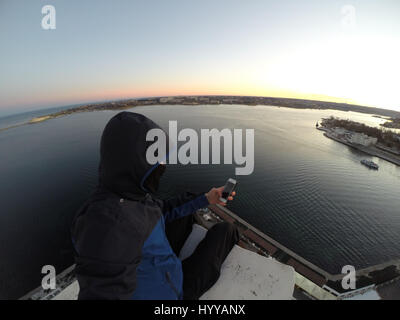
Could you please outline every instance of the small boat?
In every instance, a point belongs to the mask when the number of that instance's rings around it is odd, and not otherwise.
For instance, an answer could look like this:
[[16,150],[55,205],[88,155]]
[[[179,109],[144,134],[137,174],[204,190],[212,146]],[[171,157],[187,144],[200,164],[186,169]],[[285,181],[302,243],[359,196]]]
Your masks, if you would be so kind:
[[378,164],[374,163],[375,162],[368,160],[364,159],[360,161],[362,164],[370,168],[378,170],[379,168]]

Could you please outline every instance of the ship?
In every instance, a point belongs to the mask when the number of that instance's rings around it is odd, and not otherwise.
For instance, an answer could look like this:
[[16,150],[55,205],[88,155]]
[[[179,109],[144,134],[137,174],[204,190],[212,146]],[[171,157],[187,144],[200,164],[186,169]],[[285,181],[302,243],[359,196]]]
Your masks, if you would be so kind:
[[360,161],[361,163],[362,164],[368,167],[373,169],[378,170],[379,168],[378,164],[375,163],[375,162],[368,160],[364,159]]

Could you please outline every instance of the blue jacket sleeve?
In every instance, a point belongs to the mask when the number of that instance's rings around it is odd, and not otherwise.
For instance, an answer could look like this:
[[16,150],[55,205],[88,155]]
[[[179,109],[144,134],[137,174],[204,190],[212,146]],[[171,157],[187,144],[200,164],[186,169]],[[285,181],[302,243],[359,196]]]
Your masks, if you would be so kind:
[[187,192],[175,198],[167,200],[160,200],[160,202],[164,216],[166,222],[168,222],[178,219],[187,215],[195,213],[198,209],[208,207],[209,203],[204,193],[202,194],[196,194]]

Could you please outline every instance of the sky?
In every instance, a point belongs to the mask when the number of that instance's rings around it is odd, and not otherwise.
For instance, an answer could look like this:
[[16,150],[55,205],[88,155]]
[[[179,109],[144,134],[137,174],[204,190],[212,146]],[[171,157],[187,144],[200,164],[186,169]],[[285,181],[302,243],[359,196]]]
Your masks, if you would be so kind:
[[[400,110],[399,84],[400,66],[400,0],[323,1],[313,0],[272,1],[264,0],[204,0],[198,1],[176,0],[115,0],[111,1],[99,0],[0,0],[0,114],[18,112],[81,103],[139,97],[157,96],[205,94],[250,95],[297,98],[344,102]],[[47,30],[42,29],[42,8],[46,5],[53,5],[56,11],[56,29]]]

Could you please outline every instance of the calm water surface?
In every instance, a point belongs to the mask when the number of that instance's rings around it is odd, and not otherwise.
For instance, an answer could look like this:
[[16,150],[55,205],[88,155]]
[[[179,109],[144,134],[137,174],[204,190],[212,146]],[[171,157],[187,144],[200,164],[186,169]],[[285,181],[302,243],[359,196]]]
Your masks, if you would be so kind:
[[[237,199],[229,205],[230,209],[267,234],[311,262],[332,273],[339,273],[343,265],[349,264],[361,268],[400,257],[400,168],[381,159],[368,156],[325,137],[315,127],[315,122],[321,118],[332,115],[364,122],[376,126],[384,120],[367,115],[326,110],[301,110],[261,106],[160,106],[138,107],[131,110],[146,115],[167,129],[169,120],[177,120],[179,129],[188,128],[255,128],[255,169],[253,175],[236,177],[239,182]],[[17,298],[41,283],[41,267],[46,264],[54,265],[58,272],[72,263],[69,235],[69,224],[74,213],[96,185],[100,135],[107,122],[116,112],[110,110],[72,115],[33,125],[27,125],[0,132],[0,262],[0,298]],[[236,165],[203,165],[175,166],[169,165],[160,192],[164,198],[186,190],[207,190],[211,187],[223,185],[228,177],[234,177]],[[360,159],[371,159],[380,165],[379,171],[370,170],[360,164]]]

